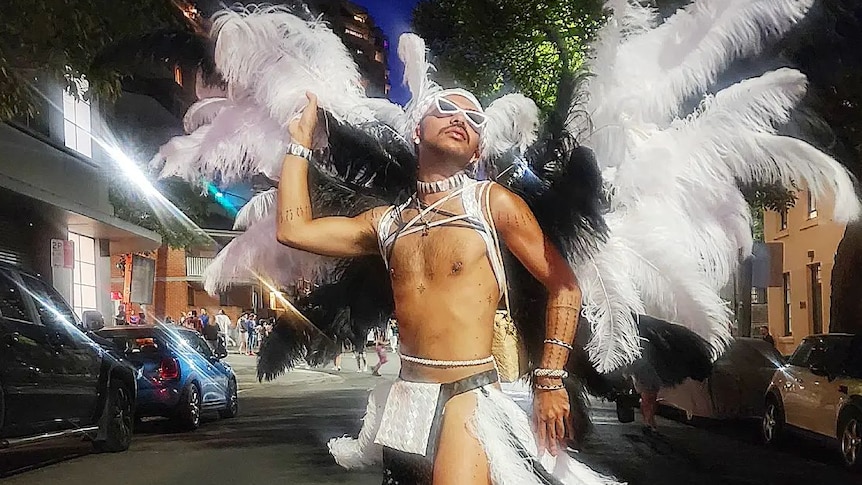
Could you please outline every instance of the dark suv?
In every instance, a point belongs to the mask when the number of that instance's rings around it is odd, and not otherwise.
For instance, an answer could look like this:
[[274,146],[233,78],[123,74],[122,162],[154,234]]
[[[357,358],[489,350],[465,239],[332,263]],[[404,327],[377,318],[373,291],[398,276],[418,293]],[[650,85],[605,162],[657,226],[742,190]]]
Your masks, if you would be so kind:
[[129,447],[133,429],[136,384],[133,368],[115,357],[85,334],[81,323],[65,301],[52,287],[32,275],[9,266],[0,264],[0,449],[70,434],[80,434],[91,438],[98,451],[124,451]]

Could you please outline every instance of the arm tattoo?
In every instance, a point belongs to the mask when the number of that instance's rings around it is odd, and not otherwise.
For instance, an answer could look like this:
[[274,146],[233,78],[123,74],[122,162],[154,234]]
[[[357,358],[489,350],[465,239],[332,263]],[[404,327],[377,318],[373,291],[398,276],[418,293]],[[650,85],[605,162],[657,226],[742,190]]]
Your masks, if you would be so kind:
[[307,216],[311,216],[312,212],[310,206],[299,206],[301,207],[288,208],[279,213],[277,217],[277,223],[284,223],[302,219]]

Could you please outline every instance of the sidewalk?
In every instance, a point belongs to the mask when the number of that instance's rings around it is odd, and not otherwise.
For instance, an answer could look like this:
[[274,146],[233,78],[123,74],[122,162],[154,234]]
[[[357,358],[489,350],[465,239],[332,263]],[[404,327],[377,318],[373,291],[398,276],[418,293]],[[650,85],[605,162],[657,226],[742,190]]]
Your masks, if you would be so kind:
[[[231,354],[224,359],[232,368],[236,374],[240,391],[246,390],[263,384],[258,382],[256,367],[257,357],[238,354]],[[341,377],[317,370],[303,369],[294,369],[284,374],[268,384],[284,386],[306,385],[327,382],[339,382],[344,380]]]

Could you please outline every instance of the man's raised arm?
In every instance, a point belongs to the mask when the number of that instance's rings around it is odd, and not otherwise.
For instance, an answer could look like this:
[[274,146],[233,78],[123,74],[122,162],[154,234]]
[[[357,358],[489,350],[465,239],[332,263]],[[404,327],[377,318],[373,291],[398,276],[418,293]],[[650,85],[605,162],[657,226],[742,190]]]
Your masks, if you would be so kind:
[[[308,184],[308,160],[300,155],[287,154],[284,159],[278,188],[277,209],[277,239],[281,244],[321,255],[339,257],[353,257],[372,254],[377,251],[376,235],[374,227],[381,208],[372,209],[354,217],[326,217],[313,219]],[[289,128],[292,142],[306,148],[310,148],[317,121],[317,99],[314,94],[306,93],[309,101],[299,119],[291,121]]]

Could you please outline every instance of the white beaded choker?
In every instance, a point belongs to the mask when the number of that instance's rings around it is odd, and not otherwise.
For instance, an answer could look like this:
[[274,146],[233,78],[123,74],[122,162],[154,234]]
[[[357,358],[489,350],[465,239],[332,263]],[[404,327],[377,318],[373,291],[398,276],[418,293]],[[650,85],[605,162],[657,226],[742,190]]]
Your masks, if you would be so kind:
[[421,194],[430,194],[448,191],[462,186],[468,178],[466,172],[462,171],[450,177],[440,181],[432,182],[417,181],[417,191]]

